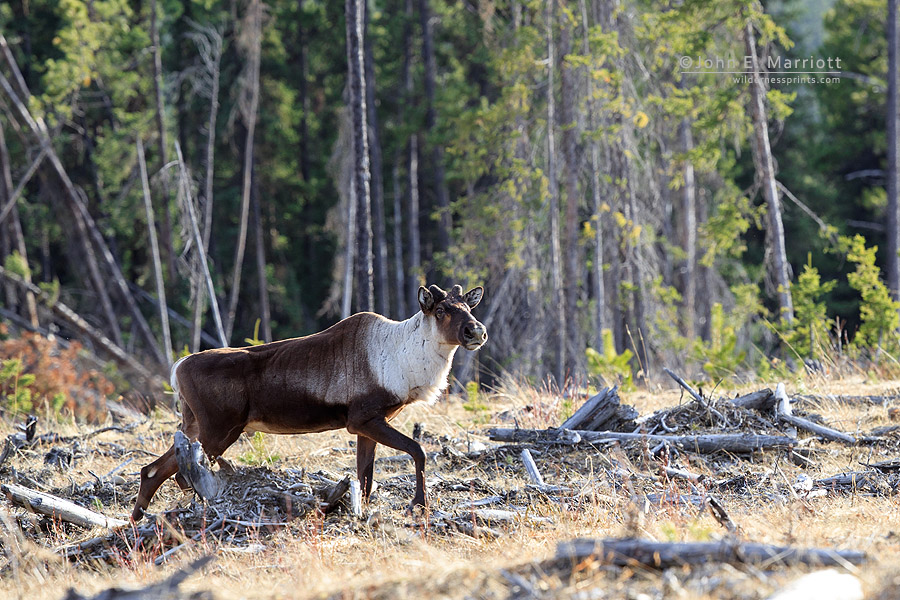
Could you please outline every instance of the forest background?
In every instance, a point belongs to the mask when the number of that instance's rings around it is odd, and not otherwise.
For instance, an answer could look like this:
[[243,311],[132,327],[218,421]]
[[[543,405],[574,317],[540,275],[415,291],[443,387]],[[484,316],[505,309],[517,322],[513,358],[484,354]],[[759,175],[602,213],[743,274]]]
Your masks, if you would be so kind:
[[[603,380],[628,385],[667,366],[712,383],[844,369],[893,369],[898,347],[896,2],[875,0],[687,1],[297,0],[12,0],[0,5],[0,253],[3,259],[2,316],[14,327],[72,338],[128,371],[161,374],[177,354],[226,344],[239,345],[312,333],[357,310],[373,310],[401,320],[416,311],[416,288],[423,283],[485,285],[485,303],[475,311],[492,336],[478,355],[460,354],[454,374],[459,382],[490,382],[507,372],[534,382]],[[840,60],[840,67],[805,83],[791,73],[769,87],[758,81],[772,65],[803,58]],[[1,385],[17,380],[26,365],[13,355],[4,357]]]

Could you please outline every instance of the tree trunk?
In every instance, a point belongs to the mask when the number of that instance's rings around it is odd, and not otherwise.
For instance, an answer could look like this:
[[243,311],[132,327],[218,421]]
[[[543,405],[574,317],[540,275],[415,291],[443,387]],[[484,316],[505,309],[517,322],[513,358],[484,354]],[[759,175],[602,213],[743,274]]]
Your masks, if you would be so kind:
[[760,77],[761,71],[758,58],[752,22],[748,20],[745,27],[745,40],[746,52],[751,62],[751,105],[754,127],[754,136],[753,153],[758,177],[761,181],[767,206],[768,231],[767,240],[773,259],[773,274],[781,319],[790,324],[794,317],[788,272],[789,266],[787,259],[781,210],[768,132],[767,115],[765,106],[766,92],[765,87]]
[[572,49],[572,26],[570,20],[565,18],[561,27],[559,50],[561,101],[559,119],[562,132],[562,154],[565,165],[566,219],[564,232],[565,244],[564,281],[568,292],[565,296],[566,340],[568,346],[566,368],[570,375],[574,375],[583,371],[581,358],[584,349],[577,317],[578,313],[577,303],[579,295],[583,259],[579,254],[578,240],[580,235],[579,210],[580,199],[578,187],[579,164],[576,139],[577,133],[577,121],[575,113],[575,97],[578,87],[576,69],[566,63],[566,56],[570,54]]
[[156,231],[153,209],[142,141],[138,137],[137,144],[137,154],[140,171],[146,218],[158,298],[163,339],[163,350],[167,368],[172,366],[172,342],[168,314],[164,280]]
[[547,134],[547,168],[549,188],[549,218],[551,242],[551,283],[555,333],[556,367],[554,375],[560,387],[564,386],[566,373],[566,346],[567,324],[560,259],[560,238],[557,171],[556,165],[555,128],[556,118],[555,113],[554,80],[556,66],[553,30],[556,17],[556,0],[547,0],[546,15],[548,58],[548,84],[547,101],[548,105]]
[[356,294],[358,311],[371,311],[374,306],[374,291],[372,249],[372,233],[369,159],[363,29],[364,13],[363,0],[346,0],[345,9],[347,32],[347,50],[354,153],[354,188],[357,205],[356,258]]
[[310,106],[308,88],[308,59],[307,36],[305,28],[303,5],[306,0],[297,0],[298,12],[300,16],[297,22],[298,36],[298,59],[299,81],[298,85],[299,101],[302,108],[299,137],[299,160],[301,175],[304,183],[309,183],[311,167],[309,157],[309,137],[308,116],[310,112]]
[[239,219],[239,230],[235,254],[231,293],[229,299],[228,312],[225,329],[226,339],[230,342],[232,336],[240,288],[243,262],[246,247],[254,157],[253,150],[259,99],[259,79],[262,26],[262,6],[260,0],[251,0],[242,27],[246,28],[245,34],[247,41],[245,52],[246,60],[245,73],[247,81],[240,99],[240,109],[246,128],[246,135],[243,154],[243,177],[241,206]]
[[[682,198],[680,214],[681,222],[681,245],[685,256],[681,270],[681,284],[682,306],[681,314],[682,322],[682,331],[689,341],[693,339],[695,334],[694,317],[696,310],[696,279],[695,275],[696,265],[696,249],[697,245],[696,232],[696,192],[693,163],[685,156],[684,163]],[[684,118],[679,125],[679,135],[682,152],[686,154],[693,149],[693,143],[690,119]]]
[[[211,235],[214,203],[213,196],[215,145],[217,117],[219,106],[218,98],[220,83],[220,65],[223,41],[221,33],[212,27],[208,26],[202,28],[195,34],[200,41],[198,45],[203,63],[210,77],[210,106],[207,124],[207,136],[205,154],[205,169],[203,199],[203,221],[202,226],[203,254],[208,255]],[[191,350],[196,353],[200,348],[202,329],[202,317],[205,311],[205,286],[198,282],[197,286],[191,335]],[[214,297],[211,301],[217,301]]]
[[888,288],[894,301],[900,300],[900,246],[900,202],[898,202],[898,174],[900,174],[900,160],[898,143],[898,111],[900,107],[898,100],[898,19],[897,8],[898,0],[888,0],[887,42],[888,48],[888,57],[886,122],[887,126],[887,201],[888,199],[886,224],[887,242],[887,251],[886,264]]
[[253,219],[255,231],[256,255],[256,263],[258,278],[261,328],[263,341],[269,342],[273,340],[271,325],[271,312],[267,280],[265,252],[265,238],[260,203],[258,179],[254,176],[252,190]]
[[[711,339],[711,316],[713,300],[712,268],[698,263],[696,269],[697,289],[695,314],[698,320],[697,327],[701,339],[707,342]],[[697,215],[696,219],[699,228],[708,221],[708,207],[704,193],[701,189],[700,200],[696,203]]]
[[[592,205],[594,225],[593,286],[593,294],[596,304],[592,321],[594,347],[599,351],[603,347],[602,332],[607,322],[605,316],[607,299],[604,279],[603,260],[603,218],[598,141],[591,136],[590,141]],[[589,73],[587,79],[587,94],[588,128],[593,131],[596,126],[595,119],[595,106],[593,100],[593,76]],[[584,56],[591,56],[589,42],[589,22],[585,0],[580,0],[580,8],[582,17],[584,33],[582,41],[582,52]]]
[[[407,147],[407,203],[408,225],[408,270],[406,280],[408,287],[406,299],[413,313],[417,309],[417,293],[422,274],[420,234],[420,210],[418,160],[418,138],[415,132],[409,136]],[[414,102],[413,91],[414,84],[412,71],[413,43],[413,30],[412,26],[414,15],[413,0],[405,0],[405,14],[403,64],[404,89],[408,116]]]
[[393,169],[393,237],[394,259],[394,281],[395,299],[393,317],[398,320],[402,320],[408,317],[405,294],[405,281],[403,265],[402,221],[401,190],[399,168],[400,159],[399,155]]
[[[0,229],[4,229],[9,232],[9,236],[3,236],[7,241],[8,247],[4,249],[3,257],[12,250],[17,251],[20,257],[25,264],[24,278],[27,283],[32,283],[27,249],[19,215],[15,202],[12,180],[10,158],[5,138],[4,124],[0,123],[0,206],[5,206],[10,203],[9,213],[5,220],[0,219]],[[29,322],[34,327],[39,327],[36,301],[33,293],[25,289],[24,293],[26,314]],[[7,290],[13,298],[17,296],[13,290]],[[8,226],[4,227],[5,222]]]
[[[200,255],[200,264],[207,286],[207,292],[210,298],[215,298],[215,294],[213,282],[208,266],[206,254],[203,249],[202,236],[194,209],[189,180],[180,145],[176,140],[175,148],[179,166],[179,180],[182,190],[194,242]],[[219,340],[221,347],[226,347],[228,343],[219,309],[218,302],[212,302],[211,306]]]
[[160,173],[162,205],[161,233],[163,238],[164,257],[170,282],[176,280],[175,253],[173,244],[171,222],[168,210],[169,187],[168,172],[164,167],[168,164],[168,157],[167,152],[168,146],[164,115],[164,106],[162,76],[161,51],[158,23],[158,0],[152,0],[150,8],[151,12],[150,30],[153,60],[153,80],[155,99],[155,116],[157,131],[159,169]]
[[373,272],[374,310],[380,314],[385,315],[389,314],[388,297],[388,278],[384,191],[382,171],[383,167],[379,128],[377,118],[375,99],[375,69],[371,38],[368,33],[369,29],[369,18],[368,2],[364,3],[365,20],[363,32],[364,46],[365,85],[371,182],[371,201],[373,221]]
[[[419,15],[421,24],[423,40],[424,78],[424,87],[426,104],[425,123],[426,136],[433,136],[436,128],[435,90],[436,66],[433,33],[433,25],[430,14],[429,0],[419,0]],[[437,252],[448,252],[450,247],[450,236],[452,229],[452,220],[449,203],[449,194],[445,179],[445,171],[443,161],[443,146],[432,139],[428,139],[432,149],[432,165],[438,213]]]
[[347,199],[345,233],[344,264],[341,318],[347,318],[352,313],[353,281],[356,250],[357,205],[355,188],[356,184],[352,176],[350,178],[349,193]]

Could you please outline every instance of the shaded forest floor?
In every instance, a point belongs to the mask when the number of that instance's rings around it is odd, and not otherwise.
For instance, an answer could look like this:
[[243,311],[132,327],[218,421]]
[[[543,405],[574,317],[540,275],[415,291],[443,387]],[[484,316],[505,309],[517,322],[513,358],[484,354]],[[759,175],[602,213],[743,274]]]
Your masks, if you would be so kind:
[[[469,404],[453,397],[434,406],[412,406],[394,422],[406,433],[416,432],[430,458],[426,470],[430,506],[429,523],[404,511],[413,493],[412,463],[379,446],[375,475],[378,488],[361,518],[353,516],[347,498],[326,514],[314,509],[299,517],[301,500],[318,486],[355,475],[354,438],[345,432],[242,438],[225,456],[238,468],[223,501],[206,507],[168,481],[153,500],[144,531],[155,528],[156,536],[141,537],[133,526],[115,532],[93,531],[30,513],[0,498],[0,598],[62,598],[70,587],[89,597],[113,586],[141,588],[164,579],[202,555],[216,558],[182,585],[183,594],[207,591],[215,598],[551,598],[763,598],[816,567],[711,564],[660,571],[639,566],[613,567],[592,559],[570,564],[554,559],[558,543],[578,538],[637,538],[660,541],[710,541],[731,536],[710,511],[707,498],[713,493],[738,528],[734,539],[786,546],[863,550],[869,558],[865,565],[845,567],[859,578],[868,599],[900,596],[900,504],[896,471],[886,468],[878,478],[843,489],[811,483],[900,458],[900,382],[872,384],[849,380],[807,382],[801,390],[789,383],[787,393],[798,398],[794,411],[861,438],[878,432],[878,441],[849,445],[812,439],[800,430],[803,461],[784,449],[744,456],[678,452],[666,464],[705,477],[699,482],[666,477],[660,460],[641,440],[610,444],[499,444],[486,438],[487,427],[547,428],[557,426],[582,400],[569,401],[514,384]],[[39,418],[36,432],[45,442],[20,447],[0,467],[0,483],[15,483],[65,498],[111,517],[128,519],[141,467],[169,446],[178,422],[173,414],[159,411],[148,420],[108,422],[106,431]],[[681,434],[716,433],[669,382],[653,390],[620,394],[644,417],[660,409],[671,409],[665,428]],[[519,454],[529,447],[548,488],[532,485]],[[2,437],[18,432],[17,423],[2,422]]]

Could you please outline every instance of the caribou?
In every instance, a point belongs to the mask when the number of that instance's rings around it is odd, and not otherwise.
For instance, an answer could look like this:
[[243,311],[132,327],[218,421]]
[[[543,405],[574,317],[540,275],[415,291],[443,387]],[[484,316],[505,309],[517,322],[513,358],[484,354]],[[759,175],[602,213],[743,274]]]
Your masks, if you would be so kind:
[[[421,311],[400,323],[371,312],[356,313],[319,333],[250,347],[213,349],[191,354],[177,361],[171,369],[171,383],[182,408],[181,431],[192,441],[199,441],[210,460],[217,460],[243,433],[299,434],[345,428],[357,437],[357,473],[364,500],[371,495],[376,443],[410,454],[415,464],[416,486],[410,509],[426,505],[424,469],[426,457],[419,443],[392,427],[389,422],[408,404],[419,401],[432,402],[446,389],[453,356],[460,346],[473,352],[487,342],[487,329],[470,313],[482,299],[484,288],[476,287],[463,294],[461,286],[455,285],[447,292],[435,285],[419,288],[417,296]],[[140,520],[157,490],[172,474],[183,491],[191,486],[179,471],[174,446],[140,471],[140,486],[131,518]]]

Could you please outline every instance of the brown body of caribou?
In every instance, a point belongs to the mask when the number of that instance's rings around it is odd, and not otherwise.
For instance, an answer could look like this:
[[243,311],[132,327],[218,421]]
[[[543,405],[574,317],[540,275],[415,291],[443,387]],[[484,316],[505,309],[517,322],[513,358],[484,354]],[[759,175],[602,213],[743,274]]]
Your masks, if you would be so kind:
[[[183,419],[181,429],[190,440],[199,440],[210,459],[218,458],[245,432],[296,434],[344,428],[357,436],[357,472],[365,499],[371,492],[376,443],[408,453],[415,461],[416,487],[411,506],[425,505],[424,452],[417,442],[392,427],[388,422],[407,405],[416,401],[433,401],[447,387],[450,366],[457,347],[476,350],[488,339],[485,327],[472,316],[471,311],[482,299],[483,288],[477,287],[464,294],[457,284],[448,293],[434,285],[420,288],[417,296],[422,311],[399,323],[373,313],[358,313],[317,334],[244,348],[226,348],[203,351],[183,358],[172,367],[172,385],[181,400]],[[140,520],[159,486],[173,474],[182,490],[190,486],[179,472],[173,447],[141,470],[140,485],[132,517]]]

